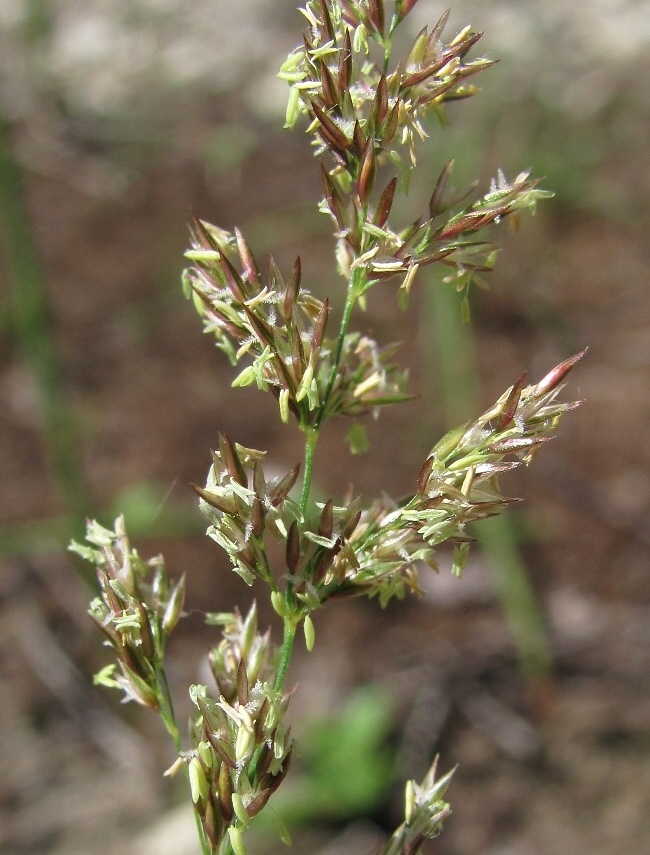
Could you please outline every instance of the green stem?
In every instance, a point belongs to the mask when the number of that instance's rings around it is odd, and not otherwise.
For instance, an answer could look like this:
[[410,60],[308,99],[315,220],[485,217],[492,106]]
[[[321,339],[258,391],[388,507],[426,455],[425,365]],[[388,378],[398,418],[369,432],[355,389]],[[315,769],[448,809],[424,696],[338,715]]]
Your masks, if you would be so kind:
[[300,509],[303,516],[305,515],[311,487],[314,455],[319,436],[319,429],[311,426],[305,429],[306,435],[304,462],[304,472],[302,489],[300,503]]
[[387,37],[383,40],[384,54],[384,60],[383,73],[387,74],[389,66],[392,49],[392,37],[396,24],[396,15],[394,15],[391,23]]
[[177,724],[170,690],[164,667],[162,664],[158,667],[158,682],[161,688],[162,701],[160,714],[167,730],[172,738],[176,749],[179,753],[182,749],[179,732]]
[[289,619],[285,619],[284,624],[284,635],[280,662],[275,683],[275,690],[279,692],[282,690],[291,657],[297,627],[294,621]]
[[350,321],[353,308],[358,296],[361,292],[361,287],[365,278],[365,270],[360,267],[354,270],[348,284],[345,304],[338,337],[334,359],[328,383],[323,400],[315,420],[314,428],[318,430],[325,416],[327,408],[333,389],[339,369],[345,336]]
[[[280,661],[274,687],[276,692],[281,692],[283,687],[284,682],[290,661],[297,628],[295,622],[289,619],[284,619],[284,635]],[[254,780],[258,762],[263,749],[263,745],[259,745],[256,750],[247,769],[247,773],[251,782]]]
[[233,855],[232,845],[230,843],[229,837],[230,836],[226,835],[221,842],[219,846],[219,855]]
[[305,514],[307,507],[311,488],[314,456],[321,428],[334,387],[340,366],[345,337],[350,321],[353,308],[362,287],[365,276],[365,271],[360,268],[354,270],[348,284],[346,299],[336,345],[335,354],[324,396],[313,425],[303,427],[306,437],[303,482],[300,503],[301,514]]
[[256,563],[261,577],[273,592],[278,590],[276,582],[272,575],[264,544],[263,536],[259,538],[253,538],[252,542],[255,551]]
[[[161,697],[162,701],[160,715],[179,755],[182,750],[179,731],[174,710],[172,698],[164,666],[161,664],[158,668],[158,682],[161,689]],[[211,855],[212,847],[206,837],[201,820],[196,809],[193,810],[194,818],[203,855]],[[186,780],[189,787],[189,767],[184,763]]]

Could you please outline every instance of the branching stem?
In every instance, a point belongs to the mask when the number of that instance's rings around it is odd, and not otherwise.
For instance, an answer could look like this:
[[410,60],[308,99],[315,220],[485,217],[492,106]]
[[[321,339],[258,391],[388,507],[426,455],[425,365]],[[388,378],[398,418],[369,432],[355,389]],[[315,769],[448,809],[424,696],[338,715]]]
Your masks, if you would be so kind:
[[353,271],[348,285],[345,304],[336,346],[335,356],[333,362],[327,387],[319,410],[316,417],[314,428],[319,429],[326,415],[329,402],[339,370],[345,337],[349,324],[354,305],[362,290],[362,285],[365,279],[366,271],[360,267]]
[[304,462],[304,472],[300,503],[300,508],[302,515],[306,513],[311,487],[313,468],[313,461],[322,423],[326,415],[328,405],[340,367],[345,337],[350,321],[355,302],[362,291],[365,278],[365,270],[358,268],[352,272],[348,285],[344,309],[336,345],[335,355],[332,364],[330,375],[323,399],[313,425],[303,428],[306,435]]

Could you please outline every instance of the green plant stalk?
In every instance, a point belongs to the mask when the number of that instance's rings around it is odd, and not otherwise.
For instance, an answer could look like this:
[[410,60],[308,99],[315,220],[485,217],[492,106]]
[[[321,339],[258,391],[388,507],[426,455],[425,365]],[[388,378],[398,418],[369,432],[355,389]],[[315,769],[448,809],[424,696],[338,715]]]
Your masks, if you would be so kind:
[[322,404],[316,418],[315,426],[318,431],[321,426],[339,369],[344,341],[349,325],[354,306],[359,296],[362,292],[367,272],[360,267],[354,270],[348,284],[344,309],[337,341],[334,361]]
[[[206,838],[201,822],[200,818],[197,811],[193,809],[194,818],[198,836],[202,852],[202,855],[212,855],[212,847],[210,843]],[[185,776],[187,785],[189,788],[189,770],[187,766],[185,768]]]
[[[160,717],[172,739],[177,752],[180,756],[182,752],[182,744],[174,710],[173,702],[164,666],[162,662],[157,667],[158,684],[160,688],[160,700],[161,704]],[[206,838],[198,812],[193,808],[194,818],[203,855],[211,855],[212,847]],[[190,785],[188,765],[184,763],[184,773],[188,789]]]
[[[491,570],[496,591],[515,645],[521,672],[529,679],[542,679],[550,674],[553,659],[546,633],[544,620],[526,569],[517,545],[517,534],[510,515],[504,514],[481,522],[481,544]],[[462,323],[458,298],[452,286],[436,282],[437,287],[431,287],[424,292],[423,330],[422,341],[429,343],[432,338],[424,332],[434,327],[436,331],[433,346],[427,346],[424,361],[436,368],[430,373],[439,375],[442,388],[442,399],[447,423],[461,423],[476,407],[478,398],[476,357],[474,336],[470,326]]]
[[279,692],[282,690],[292,654],[296,631],[296,621],[286,617],[284,621],[283,638],[283,642],[280,662],[277,673],[275,684],[275,690]]
[[302,515],[306,513],[311,488],[315,451],[320,434],[320,430],[339,369],[345,336],[348,329],[353,309],[358,297],[362,291],[365,278],[365,272],[362,268],[358,268],[353,271],[348,284],[345,303],[337,341],[334,359],[325,393],[313,427],[311,426],[303,428],[307,436],[305,446],[303,482],[300,503],[300,508]]
[[[283,628],[283,642],[281,652],[280,663],[278,669],[274,686],[275,691],[280,692],[283,690],[284,683],[292,655],[297,626],[296,622],[289,617],[284,619]],[[251,779],[254,777],[262,750],[262,745],[255,752],[249,765],[247,771]]]
[[180,736],[173,706],[173,702],[164,666],[161,662],[157,669],[158,683],[161,688],[160,698],[161,704],[160,716],[178,751],[182,748],[180,740]]
[[309,426],[304,429],[306,434],[304,461],[304,471],[300,502],[300,509],[303,516],[306,512],[310,494],[313,470],[313,465],[316,447],[319,437],[319,429],[316,427]]

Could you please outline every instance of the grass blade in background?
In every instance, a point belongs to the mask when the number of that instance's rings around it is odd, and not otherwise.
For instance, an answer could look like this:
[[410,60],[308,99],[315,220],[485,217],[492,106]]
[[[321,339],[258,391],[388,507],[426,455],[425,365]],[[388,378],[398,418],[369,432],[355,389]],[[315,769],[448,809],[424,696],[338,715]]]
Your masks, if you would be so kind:
[[[545,623],[518,546],[515,527],[511,515],[501,514],[493,518],[481,522],[481,546],[491,570],[493,583],[515,644],[522,674],[531,679],[547,677],[552,667],[552,657],[545,629]],[[423,360],[431,366],[431,374],[440,377],[437,399],[442,405],[447,425],[461,423],[480,408],[474,335],[471,326],[463,323],[459,296],[451,286],[437,283],[425,292],[422,325],[423,331],[435,330],[435,335],[423,334],[424,349]]]
[[4,116],[0,114],[0,239],[3,250],[3,265],[9,286],[9,295],[6,299],[4,334],[13,335],[22,360],[32,376],[37,395],[41,425],[49,462],[63,508],[81,521],[89,505],[79,457],[74,421],[66,401],[50,322],[45,284],[28,218],[24,197],[24,188],[20,167],[12,149],[9,126]]

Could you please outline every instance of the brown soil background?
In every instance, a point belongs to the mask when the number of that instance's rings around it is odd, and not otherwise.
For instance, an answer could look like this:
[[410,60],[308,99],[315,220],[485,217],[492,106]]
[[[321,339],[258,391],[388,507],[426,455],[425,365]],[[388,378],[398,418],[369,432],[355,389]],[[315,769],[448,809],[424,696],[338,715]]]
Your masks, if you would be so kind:
[[[647,61],[619,65],[613,97],[588,116],[557,113],[517,90],[516,58],[497,71],[500,105],[490,114],[490,80],[483,81],[484,119],[457,132],[477,175],[490,176],[502,162],[510,172],[531,164],[559,194],[514,236],[496,235],[504,247],[488,293],[476,293],[473,305],[482,405],[487,405],[525,369],[533,378],[588,344],[590,352],[572,376],[568,393],[585,401],[530,470],[512,479],[507,488],[527,501],[515,515],[523,556],[544,613],[555,660],[552,678],[537,683],[523,679],[486,563],[478,549],[461,582],[440,577],[424,598],[380,610],[376,603],[339,603],[316,616],[317,645],[310,657],[298,650],[292,676],[299,685],[292,715],[332,715],[352,688],[374,682],[392,701],[399,776],[420,776],[437,751],[443,769],[460,764],[449,794],[454,812],[443,835],[426,850],[441,855],[645,855],[650,849],[650,577],[648,570],[650,306],[647,284],[650,174],[647,169]],[[47,288],[50,323],[91,512],[107,523],[122,506],[136,522],[143,555],[164,551],[171,573],[188,572],[188,617],[170,647],[170,677],[184,717],[186,685],[201,679],[201,660],[214,638],[195,611],[246,607],[253,593],[230,574],[214,544],[205,539],[189,485],[204,479],[216,433],[224,430],[242,444],[266,449],[279,469],[300,460],[299,437],[276,419],[274,406],[256,391],[230,391],[231,371],[207,338],[178,284],[190,212],[226,227],[241,225],[261,257],[271,249],[285,270],[298,252],[314,291],[336,298],[327,221],[315,212],[319,175],[305,138],[247,106],[258,66],[249,70],[247,103],[238,89],[166,91],[155,105],[135,96],[129,115],[145,114],[140,125],[118,124],[117,142],[96,115],[56,112],[54,92],[42,89],[32,112],[12,117],[11,138],[23,172],[26,204]],[[61,550],[66,508],[52,471],[38,395],[3,298],[0,392],[0,510],[4,551],[0,572],[0,852],[8,855],[197,852],[179,788],[160,775],[174,758],[157,722],[92,685],[92,675],[107,659],[85,611],[87,595],[70,556]],[[422,280],[407,314],[396,310],[392,285],[372,292],[369,311],[355,321],[381,340],[401,340],[420,399],[384,415],[370,427],[372,450],[365,458],[351,458],[339,446],[341,428],[335,425],[324,440],[316,476],[319,489],[339,496],[351,480],[363,494],[406,492],[427,449],[448,426],[441,411],[436,366],[419,368],[430,343],[426,289],[436,287],[430,276]],[[400,785],[370,817],[340,818],[294,833],[294,853],[370,853],[400,809]],[[261,604],[262,624],[274,617]]]

